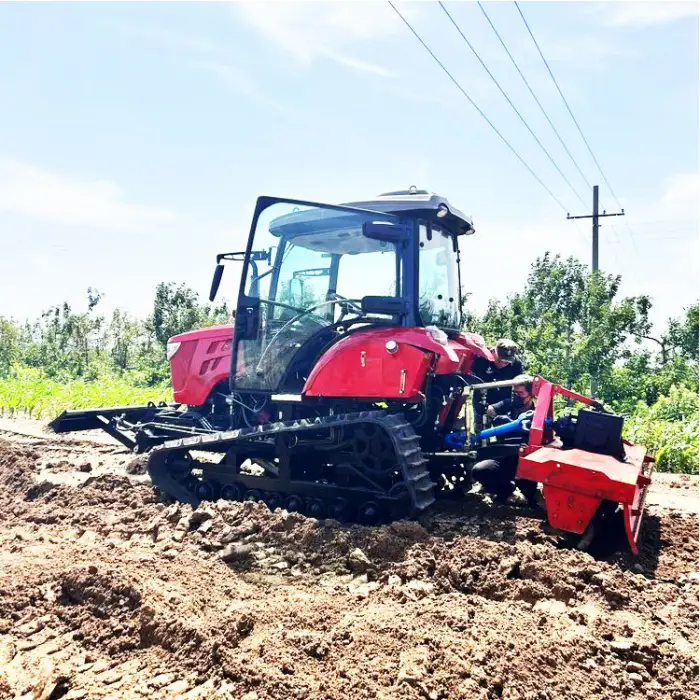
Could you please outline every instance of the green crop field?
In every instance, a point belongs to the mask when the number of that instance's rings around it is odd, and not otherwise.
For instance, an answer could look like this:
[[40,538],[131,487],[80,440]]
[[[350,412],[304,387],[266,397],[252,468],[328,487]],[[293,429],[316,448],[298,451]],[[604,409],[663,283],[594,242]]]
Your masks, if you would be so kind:
[[0,380],[0,415],[5,418],[20,417],[39,419],[51,418],[68,409],[139,404],[155,401],[172,400],[171,388],[167,386],[158,386],[146,388],[135,386],[124,379],[116,377],[108,377],[91,381],[73,380],[61,382],[48,378],[38,371],[30,369],[24,369],[13,376]]

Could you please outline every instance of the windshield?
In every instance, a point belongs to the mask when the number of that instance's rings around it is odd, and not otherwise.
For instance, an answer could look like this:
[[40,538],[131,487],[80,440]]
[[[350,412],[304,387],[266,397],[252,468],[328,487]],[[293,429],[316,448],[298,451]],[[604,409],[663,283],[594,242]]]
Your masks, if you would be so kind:
[[421,224],[419,228],[419,305],[422,322],[427,326],[432,325],[450,328],[460,328],[459,280],[457,254],[454,250],[452,236],[438,226]]
[[395,297],[399,294],[399,258],[394,244],[367,238],[362,233],[362,225],[368,221],[392,220],[391,216],[325,207],[299,205],[286,202],[275,202],[264,210],[257,220],[252,249],[258,259],[249,263],[244,287],[246,295],[260,301],[256,319],[257,335],[239,340],[235,385],[241,388],[275,390],[295,354],[313,337],[330,325],[344,321],[350,323],[370,320],[361,309],[362,298],[371,295]]

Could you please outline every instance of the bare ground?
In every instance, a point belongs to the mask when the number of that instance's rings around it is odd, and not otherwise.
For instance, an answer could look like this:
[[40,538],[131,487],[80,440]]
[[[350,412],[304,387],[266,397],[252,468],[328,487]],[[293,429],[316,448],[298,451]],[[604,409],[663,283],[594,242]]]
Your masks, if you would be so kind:
[[126,473],[133,457],[105,439],[99,443],[52,436],[21,426],[0,436],[0,698],[200,697],[205,698],[432,698],[697,698],[698,668],[698,560],[697,479],[664,476],[657,480],[642,535],[641,556],[612,551],[600,558],[560,548],[538,513],[513,506],[494,508],[476,496],[434,508],[421,522],[370,528],[318,521],[252,504],[209,503],[197,510],[160,501],[145,477]]

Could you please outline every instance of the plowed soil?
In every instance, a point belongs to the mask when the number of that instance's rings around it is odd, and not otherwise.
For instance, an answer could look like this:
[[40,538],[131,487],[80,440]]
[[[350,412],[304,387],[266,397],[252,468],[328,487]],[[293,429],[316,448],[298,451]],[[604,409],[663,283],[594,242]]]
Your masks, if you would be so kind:
[[163,501],[120,448],[61,439],[0,438],[0,698],[177,698],[380,698],[504,698],[515,699],[602,698],[696,698],[698,685],[698,515],[657,507],[645,519],[640,557],[624,552],[591,555],[561,547],[539,513],[514,505],[494,507],[478,495],[433,508],[421,521],[370,528],[316,520],[251,503],[208,503],[196,510]]

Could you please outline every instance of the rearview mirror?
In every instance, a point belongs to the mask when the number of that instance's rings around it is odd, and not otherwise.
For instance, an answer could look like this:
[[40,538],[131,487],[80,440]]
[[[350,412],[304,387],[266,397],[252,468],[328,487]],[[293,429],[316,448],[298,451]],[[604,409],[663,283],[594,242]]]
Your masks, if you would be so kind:
[[224,270],[224,265],[220,263],[216,265],[216,266],[212,281],[209,297],[209,301],[212,302],[215,300]]
[[363,236],[375,240],[396,243],[406,240],[410,234],[410,229],[406,226],[396,224],[391,222],[374,221],[368,221],[363,224],[362,230]]

